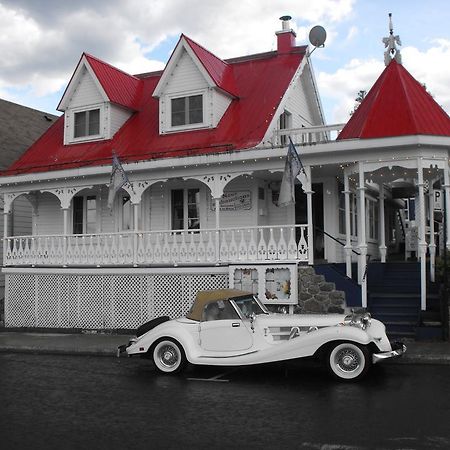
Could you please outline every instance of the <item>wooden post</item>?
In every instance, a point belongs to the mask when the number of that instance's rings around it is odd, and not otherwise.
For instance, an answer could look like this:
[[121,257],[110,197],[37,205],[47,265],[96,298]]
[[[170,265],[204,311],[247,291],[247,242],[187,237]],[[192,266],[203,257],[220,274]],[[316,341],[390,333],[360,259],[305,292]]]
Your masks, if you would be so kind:
[[348,175],[344,172],[344,190],[343,192],[345,196],[345,216],[346,238],[346,243],[344,247],[345,252],[346,264],[346,273],[347,277],[352,278],[352,254],[351,231],[350,203],[350,198],[351,192],[349,188],[349,180]]
[[358,236],[359,234],[359,249],[360,253],[359,260],[359,280],[361,285],[362,303],[363,308],[367,308],[367,253],[366,230],[366,222],[365,199],[365,181],[364,166],[362,161],[359,162],[359,184],[358,188],[359,194],[359,206],[360,226]]
[[419,204],[419,241],[418,248],[419,246],[421,281],[421,310],[426,310],[426,255],[427,245],[425,235],[425,204],[423,172],[422,159],[418,157],[417,161],[418,173]]
[[220,198],[221,197],[213,199],[215,200],[215,225],[216,231],[215,244],[216,258],[216,262],[220,262]]
[[385,242],[385,221],[384,198],[384,185],[382,182],[379,186],[379,225],[380,243],[379,247],[381,263],[385,263],[386,261],[387,248]]
[[435,239],[434,232],[435,234],[434,223],[434,188],[433,190],[430,182],[429,197],[429,209],[430,231],[429,245],[430,261],[430,281],[433,282],[435,281],[435,264],[436,248]]
[[308,230],[308,234],[307,238],[308,242],[308,264],[313,266],[314,262],[314,233],[313,214],[313,210],[312,195],[315,193],[312,190],[311,169],[308,165],[305,169],[307,180],[306,194],[307,196],[307,212]]

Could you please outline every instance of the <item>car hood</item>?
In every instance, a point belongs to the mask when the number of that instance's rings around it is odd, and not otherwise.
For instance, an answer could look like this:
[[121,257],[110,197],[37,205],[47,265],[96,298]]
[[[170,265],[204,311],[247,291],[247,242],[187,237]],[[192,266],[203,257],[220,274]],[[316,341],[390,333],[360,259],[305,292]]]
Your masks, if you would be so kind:
[[346,316],[343,314],[326,314],[328,315],[320,314],[270,314],[268,315],[258,315],[257,320],[258,324],[265,327],[282,326],[295,326],[306,327],[315,326],[320,327],[333,326],[343,322]]

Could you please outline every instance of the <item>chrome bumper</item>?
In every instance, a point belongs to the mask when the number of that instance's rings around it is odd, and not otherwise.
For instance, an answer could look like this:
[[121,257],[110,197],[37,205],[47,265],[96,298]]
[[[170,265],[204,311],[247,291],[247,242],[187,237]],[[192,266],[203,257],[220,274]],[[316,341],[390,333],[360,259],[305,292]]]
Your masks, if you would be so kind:
[[386,359],[398,357],[402,356],[406,351],[407,347],[402,343],[397,343],[397,342],[391,344],[392,348],[392,350],[387,352],[376,353],[372,355],[372,360],[373,364],[382,361]]

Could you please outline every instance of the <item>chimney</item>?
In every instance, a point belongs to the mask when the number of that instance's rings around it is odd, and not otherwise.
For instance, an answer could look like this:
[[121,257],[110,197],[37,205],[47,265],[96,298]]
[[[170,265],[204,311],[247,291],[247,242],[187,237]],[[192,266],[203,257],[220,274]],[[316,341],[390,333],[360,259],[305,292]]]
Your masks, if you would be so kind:
[[277,40],[277,53],[286,53],[290,52],[293,47],[295,47],[295,42],[296,34],[290,27],[289,21],[293,18],[287,15],[279,18],[282,22],[282,30],[276,32]]

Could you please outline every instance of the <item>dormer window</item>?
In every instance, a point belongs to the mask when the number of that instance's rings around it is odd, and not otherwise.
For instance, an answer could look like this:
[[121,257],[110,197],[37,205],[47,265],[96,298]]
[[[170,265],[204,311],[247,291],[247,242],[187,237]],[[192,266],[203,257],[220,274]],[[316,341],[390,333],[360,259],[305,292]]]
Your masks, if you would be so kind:
[[186,125],[202,123],[203,121],[203,95],[194,95],[185,97],[173,98],[171,100],[171,123],[172,127]]
[[100,134],[100,109],[92,109],[94,110],[83,111],[74,113],[74,138],[78,138],[90,136],[96,136]]

